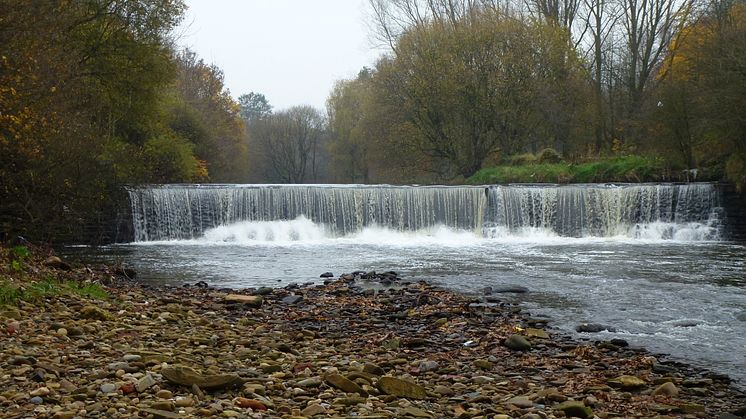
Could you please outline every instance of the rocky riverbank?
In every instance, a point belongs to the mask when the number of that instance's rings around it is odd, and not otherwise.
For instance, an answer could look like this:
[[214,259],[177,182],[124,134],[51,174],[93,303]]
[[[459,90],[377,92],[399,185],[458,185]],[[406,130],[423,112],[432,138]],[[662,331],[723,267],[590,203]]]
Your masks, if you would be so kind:
[[3,330],[0,339],[0,410],[3,417],[156,417],[250,417],[467,418],[642,417],[741,418],[746,416],[746,394],[730,385],[728,378],[657,359],[645,351],[629,349],[623,341],[580,343],[547,329],[542,319],[532,319],[510,304],[481,302],[420,282],[373,290],[353,276],[328,279],[325,285],[294,286],[278,289],[217,290],[204,285],[179,288],[152,288],[126,283],[107,287],[111,298],[99,300],[67,295],[48,296],[38,300],[0,308]]

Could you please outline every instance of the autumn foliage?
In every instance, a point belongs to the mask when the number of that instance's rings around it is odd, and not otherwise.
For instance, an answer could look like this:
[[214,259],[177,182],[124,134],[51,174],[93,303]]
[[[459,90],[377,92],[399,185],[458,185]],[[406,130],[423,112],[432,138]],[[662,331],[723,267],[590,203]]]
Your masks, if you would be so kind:
[[237,106],[224,89],[221,71],[187,52],[176,53],[171,33],[181,20],[185,7],[181,0],[130,1],[126,0],[47,1],[39,2],[1,0],[0,5],[0,181],[0,231],[6,235],[24,234],[39,240],[112,240],[112,233],[99,228],[113,225],[112,218],[118,209],[124,206],[122,185],[131,183],[241,180],[245,155],[244,130]]

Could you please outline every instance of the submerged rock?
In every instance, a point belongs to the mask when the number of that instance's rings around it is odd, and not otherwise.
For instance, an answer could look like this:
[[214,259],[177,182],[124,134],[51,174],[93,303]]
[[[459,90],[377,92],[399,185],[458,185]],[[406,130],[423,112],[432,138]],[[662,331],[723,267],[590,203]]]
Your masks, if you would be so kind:
[[502,286],[491,288],[491,293],[518,293],[520,294],[529,292],[529,289],[527,287],[516,285],[505,285],[507,286]]
[[582,333],[596,333],[604,331],[616,332],[616,328],[606,325],[594,323],[585,323],[578,325],[575,329],[576,331]]

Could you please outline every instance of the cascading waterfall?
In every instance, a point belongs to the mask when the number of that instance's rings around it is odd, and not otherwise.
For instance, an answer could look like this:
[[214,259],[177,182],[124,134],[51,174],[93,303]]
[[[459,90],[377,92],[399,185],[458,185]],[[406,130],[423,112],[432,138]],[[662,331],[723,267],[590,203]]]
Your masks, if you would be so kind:
[[336,185],[160,185],[129,188],[136,241],[191,239],[202,237],[209,230],[238,223],[253,222],[266,223],[295,220],[304,217],[338,237],[358,232],[367,227],[376,226],[398,231],[418,231],[437,226],[445,226],[452,229],[472,231],[487,238],[518,234],[533,229],[560,236],[579,237],[621,237],[696,240],[714,240],[720,237],[722,222],[718,191],[714,184],[696,184],[588,185],[555,186],[525,185],[448,187],[442,186]]
[[456,229],[477,230],[483,226],[483,215],[487,199],[484,188],[476,187],[408,187],[382,186],[281,185],[164,185],[129,189],[136,241],[187,239],[200,237],[207,230],[221,226],[246,221],[264,221],[290,220],[305,217],[316,223],[322,224],[336,236],[342,236],[359,231],[367,226],[381,226],[400,231],[415,231],[438,225],[445,225]]
[[664,184],[652,185],[596,185],[544,186],[511,186],[490,188],[487,222],[484,233],[493,236],[528,228],[547,230],[561,236],[580,237],[594,236],[598,237],[621,236],[670,239],[674,238],[710,240],[719,238],[722,225],[722,210],[719,206],[719,196],[716,186],[706,183],[676,185]]

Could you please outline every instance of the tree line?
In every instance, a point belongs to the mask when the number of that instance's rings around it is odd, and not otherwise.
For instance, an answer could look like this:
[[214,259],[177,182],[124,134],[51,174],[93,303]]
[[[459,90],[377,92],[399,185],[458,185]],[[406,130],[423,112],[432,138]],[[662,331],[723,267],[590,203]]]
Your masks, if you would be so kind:
[[353,80],[340,80],[328,99],[330,143],[337,181],[462,181],[483,168],[508,162],[512,156],[553,148],[568,162],[580,162],[614,155],[637,154],[661,158],[672,175],[706,167],[711,178],[725,176],[742,187],[746,181],[746,135],[744,117],[746,78],[746,3],[735,0],[369,0],[376,36],[391,51]]
[[[0,230],[4,235],[25,234],[36,238],[62,240],[96,240],[83,226],[111,225],[111,216],[125,203],[123,186],[147,183],[196,182],[276,183],[459,183],[473,177],[480,169],[528,160],[520,158],[528,153],[542,156],[541,161],[587,162],[610,156],[643,155],[661,159],[671,180],[679,174],[730,180],[740,187],[746,185],[746,13],[745,0],[369,0],[370,23],[375,37],[387,50],[373,66],[333,85],[324,110],[304,106],[275,110],[263,93],[251,92],[234,100],[224,85],[222,71],[190,51],[177,48],[175,33],[186,7],[182,0],[98,0],[26,2],[0,0]],[[113,240],[111,232],[97,232],[99,240]]]
[[740,188],[746,185],[746,125],[744,119],[746,76],[746,2],[738,0],[369,0],[370,18],[376,39],[389,50],[370,68],[363,68],[355,79],[339,80],[329,94],[325,115],[316,110],[313,137],[290,134],[291,115],[266,113],[248,126],[257,181],[290,182],[394,183],[463,182],[485,167],[527,161],[523,156],[546,151],[569,163],[581,163],[613,156],[639,155],[654,159],[659,180],[730,180]]

